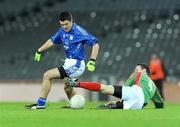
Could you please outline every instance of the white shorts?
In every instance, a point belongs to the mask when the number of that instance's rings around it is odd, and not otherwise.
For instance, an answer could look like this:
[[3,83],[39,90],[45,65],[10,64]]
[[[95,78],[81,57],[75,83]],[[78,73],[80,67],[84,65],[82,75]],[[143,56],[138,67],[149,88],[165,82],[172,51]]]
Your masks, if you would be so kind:
[[123,86],[122,89],[122,95],[123,105],[123,109],[142,109],[144,104],[144,94],[142,88],[138,87],[140,86],[134,85],[131,87],[127,86]]
[[66,57],[65,62],[63,66],[63,67],[65,71],[68,76],[75,80],[77,79],[84,73],[85,69],[85,64],[84,60],[71,59],[67,58]]

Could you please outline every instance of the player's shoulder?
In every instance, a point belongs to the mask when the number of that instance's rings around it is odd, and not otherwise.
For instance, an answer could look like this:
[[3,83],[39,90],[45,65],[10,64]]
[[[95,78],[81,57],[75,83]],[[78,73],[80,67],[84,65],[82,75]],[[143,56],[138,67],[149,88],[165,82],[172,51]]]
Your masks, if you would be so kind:
[[63,31],[63,28],[61,27],[60,27],[57,32],[60,33],[64,32]]
[[133,79],[131,78],[135,79],[137,78],[140,79],[137,77],[140,77],[144,74],[141,72],[133,72],[129,77],[128,79]]
[[135,77],[135,72],[131,73],[131,74],[128,78],[127,80],[129,80]]
[[82,27],[81,26],[74,23],[74,30],[77,34],[88,35],[88,32]]
[[59,28],[56,33],[57,36],[61,36],[65,33],[64,32],[63,28]]

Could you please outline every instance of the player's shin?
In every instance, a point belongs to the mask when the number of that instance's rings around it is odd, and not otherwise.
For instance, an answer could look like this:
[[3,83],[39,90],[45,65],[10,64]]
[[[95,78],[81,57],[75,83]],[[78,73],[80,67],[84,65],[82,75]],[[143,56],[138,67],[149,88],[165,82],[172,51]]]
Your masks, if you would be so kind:
[[94,91],[100,91],[101,85],[100,83],[94,82],[80,82],[79,85],[79,87],[89,90]]

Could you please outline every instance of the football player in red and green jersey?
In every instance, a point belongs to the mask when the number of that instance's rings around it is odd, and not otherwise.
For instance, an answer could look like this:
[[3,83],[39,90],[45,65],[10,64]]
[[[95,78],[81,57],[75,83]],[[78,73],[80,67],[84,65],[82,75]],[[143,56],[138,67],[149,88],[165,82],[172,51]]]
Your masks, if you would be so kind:
[[150,74],[149,67],[145,64],[137,64],[134,71],[128,79],[124,82],[122,86],[106,85],[96,82],[76,82],[74,81],[70,78],[65,78],[66,83],[70,86],[73,87],[78,87],[93,91],[98,91],[105,94],[110,95],[112,95],[120,99],[120,100],[116,102],[112,102],[102,105],[99,106],[99,108],[116,109],[141,109],[148,104],[151,99],[154,102],[155,108],[162,108],[164,107],[164,103],[162,98],[159,93],[159,92],[154,83],[150,78],[149,75]]

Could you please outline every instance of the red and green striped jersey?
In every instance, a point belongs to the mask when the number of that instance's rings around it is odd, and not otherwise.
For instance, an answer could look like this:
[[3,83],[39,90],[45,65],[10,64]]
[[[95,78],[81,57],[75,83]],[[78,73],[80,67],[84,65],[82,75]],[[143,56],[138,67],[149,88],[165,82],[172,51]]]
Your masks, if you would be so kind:
[[146,73],[140,72],[135,72],[132,74],[131,75],[125,83],[125,86],[128,86],[137,85],[142,88],[144,94],[145,100],[144,100],[145,102],[143,103],[150,103],[148,102],[152,99],[154,103],[163,103],[163,100],[160,95],[157,89],[155,84],[154,83]]

